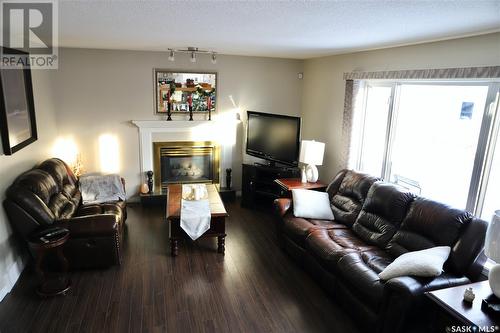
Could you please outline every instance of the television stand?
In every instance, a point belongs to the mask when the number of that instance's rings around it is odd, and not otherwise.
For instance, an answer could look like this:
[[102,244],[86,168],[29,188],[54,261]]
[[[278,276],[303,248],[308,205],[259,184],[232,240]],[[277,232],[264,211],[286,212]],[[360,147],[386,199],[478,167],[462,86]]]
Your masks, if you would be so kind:
[[269,161],[269,163],[267,163],[255,162],[254,165],[259,166],[266,167],[270,167],[274,168],[276,167],[276,163],[273,161]]
[[282,178],[296,178],[300,177],[300,170],[296,167],[280,167],[257,164],[242,164],[242,198],[241,205],[244,207],[248,207],[252,208],[257,207],[271,208],[274,200],[278,198],[286,196],[283,190],[275,181],[275,179]]

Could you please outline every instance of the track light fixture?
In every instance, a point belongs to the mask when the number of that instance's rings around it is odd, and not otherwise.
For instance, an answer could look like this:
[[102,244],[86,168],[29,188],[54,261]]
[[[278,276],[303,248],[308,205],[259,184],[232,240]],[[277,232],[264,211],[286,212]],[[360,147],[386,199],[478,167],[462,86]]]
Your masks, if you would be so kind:
[[171,61],[175,61],[175,53],[177,52],[184,53],[188,53],[190,54],[189,58],[190,62],[195,63],[197,60],[197,55],[202,54],[210,54],[212,64],[216,64],[217,60],[216,57],[217,53],[214,51],[205,50],[201,50],[196,47],[189,47],[186,49],[178,49],[168,48],[169,53],[168,60]]

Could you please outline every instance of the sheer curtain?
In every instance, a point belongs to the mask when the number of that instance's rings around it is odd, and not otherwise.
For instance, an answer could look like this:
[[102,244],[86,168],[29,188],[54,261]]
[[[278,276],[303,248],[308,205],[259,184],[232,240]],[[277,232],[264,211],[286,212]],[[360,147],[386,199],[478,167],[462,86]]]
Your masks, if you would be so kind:
[[342,131],[342,148],[341,165],[343,168],[356,169],[357,167],[359,156],[357,156],[357,152],[359,152],[359,146],[361,143],[361,126],[357,126],[362,120],[362,115],[365,96],[365,83],[361,80],[346,80],[345,96],[344,105]]

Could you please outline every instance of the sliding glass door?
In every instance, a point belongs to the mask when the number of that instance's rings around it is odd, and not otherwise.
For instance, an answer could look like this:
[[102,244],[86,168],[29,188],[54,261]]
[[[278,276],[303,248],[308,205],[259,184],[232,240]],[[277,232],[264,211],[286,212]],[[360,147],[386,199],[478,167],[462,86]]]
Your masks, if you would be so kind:
[[493,144],[498,134],[495,102],[497,97],[498,85],[490,82],[405,82],[379,83],[375,82],[367,85],[363,121],[360,125],[362,139],[358,167],[362,171],[381,176],[386,180],[399,184],[422,196],[442,202],[458,208],[468,209],[480,215],[483,206],[486,210],[500,209],[500,152],[500,148],[495,148]]
[[469,189],[488,90],[488,86],[423,85],[404,84],[400,86],[397,119],[395,120],[393,145],[388,172],[390,181],[404,185],[412,185],[422,196],[446,203],[456,207],[466,207]]

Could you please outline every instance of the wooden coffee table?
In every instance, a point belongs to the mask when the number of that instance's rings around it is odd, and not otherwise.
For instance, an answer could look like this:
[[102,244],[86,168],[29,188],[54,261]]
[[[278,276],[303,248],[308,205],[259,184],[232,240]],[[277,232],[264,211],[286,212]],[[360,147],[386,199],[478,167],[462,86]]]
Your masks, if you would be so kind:
[[[168,186],[167,193],[166,217],[169,224],[170,234],[171,256],[178,256],[178,240],[188,237],[180,225],[181,204],[182,194],[182,184],[173,184]],[[225,239],[226,235],[225,230],[225,219],[228,215],[220,196],[214,184],[207,184],[208,197],[211,214],[210,228],[199,238],[213,237],[217,237],[218,241],[218,253],[225,253]]]

